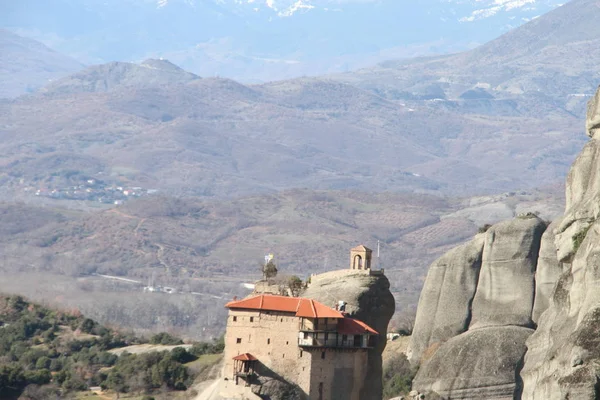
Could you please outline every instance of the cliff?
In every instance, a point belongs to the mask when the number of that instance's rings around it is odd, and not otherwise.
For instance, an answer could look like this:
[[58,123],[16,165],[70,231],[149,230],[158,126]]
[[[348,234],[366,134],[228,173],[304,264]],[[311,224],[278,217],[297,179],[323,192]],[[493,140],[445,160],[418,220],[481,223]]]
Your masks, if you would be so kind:
[[314,299],[327,305],[333,305],[342,300],[347,303],[346,310],[352,318],[358,319],[368,324],[380,333],[379,337],[374,348],[369,350],[368,357],[368,372],[360,398],[362,400],[381,400],[383,390],[382,381],[382,354],[386,344],[386,335],[388,324],[395,311],[395,300],[389,289],[390,285],[386,275],[370,275],[363,272],[354,272],[350,270],[342,270],[323,274],[312,277],[310,286],[301,296]]
[[554,243],[561,273],[548,303],[548,310],[540,316],[537,330],[527,341],[528,349],[521,374],[523,381],[523,399],[595,399],[600,397],[599,373],[598,366],[600,362],[600,292],[598,288],[600,276],[600,226],[598,222],[600,211],[600,160],[600,89],[589,103],[586,127],[590,140],[572,166],[566,182],[566,213],[556,224]]
[[409,360],[421,366],[412,386],[422,392],[435,392],[447,399],[595,399],[600,397],[600,294],[597,288],[600,283],[600,150],[600,89],[588,105],[586,128],[590,140],[572,166],[566,184],[566,204],[564,216],[548,225],[534,215],[528,214],[492,226],[487,232],[479,234],[470,242],[451,251],[431,265],[420,299],[416,321],[408,352]]
[[416,389],[422,392],[433,391],[446,398],[511,398],[516,388],[515,373],[525,351],[525,341],[533,331],[532,313],[534,305],[535,273],[542,236],[547,224],[533,214],[526,214],[509,221],[500,222],[477,236],[469,243],[451,251],[433,264],[429,271],[419,303],[416,321],[408,353],[411,362],[421,364],[413,384]]

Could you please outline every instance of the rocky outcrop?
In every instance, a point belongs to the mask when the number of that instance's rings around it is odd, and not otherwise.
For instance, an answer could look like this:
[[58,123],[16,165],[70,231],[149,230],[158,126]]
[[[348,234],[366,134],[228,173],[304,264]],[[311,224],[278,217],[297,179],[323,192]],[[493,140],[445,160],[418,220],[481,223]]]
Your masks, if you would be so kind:
[[407,352],[407,356],[412,364],[419,363],[425,351],[433,346],[434,347],[467,330],[471,316],[470,309],[477,286],[481,266],[483,247],[485,235],[479,234],[471,241],[448,252],[430,266],[424,286],[421,293],[412,337]]
[[445,398],[486,399],[512,398],[517,386],[515,376],[525,351],[525,341],[533,331],[532,313],[534,302],[536,268],[542,235],[546,227],[546,223],[533,214],[525,214],[511,220],[499,223],[489,228],[485,234],[479,234],[470,242],[449,252],[431,265],[420,299],[416,322],[410,345],[412,363],[420,362],[420,368],[412,386],[421,392],[433,391]]
[[476,293],[473,302],[470,329],[494,326],[514,326],[533,327],[531,318],[533,306],[535,285],[534,280],[541,238],[547,225],[533,214],[525,214],[514,219],[496,224],[486,232],[483,256],[482,266]]
[[511,326],[474,329],[454,337],[440,347],[427,362],[423,364],[417,375],[414,386],[421,392],[435,392],[444,398],[453,399],[512,399],[516,387],[515,376],[515,370],[519,364],[525,351],[525,341],[533,331],[527,328]]
[[521,374],[524,386],[523,399],[595,399],[600,396],[598,385],[599,380],[597,366],[600,361],[600,292],[598,288],[600,281],[600,248],[597,244],[600,240],[600,227],[596,222],[588,232],[576,253],[572,266],[560,277],[553,294],[548,310],[541,316],[537,330],[527,343],[528,348],[523,369]]
[[[424,325],[428,319],[422,316],[417,320],[411,345],[412,349],[427,348],[413,386],[421,391],[435,391],[444,398],[475,399],[510,398],[533,400],[600,399],[600,272],[600,107],[600,90],[589,103],[586,127],[590,140],[572,166],[566,182],[566,210],[563,217],[554,222],[544,232],[544,223],[531,216],[497,224],[486,232],[479,276],[470,311],[469,329],[452,337],[443,337],[435,343],[430,340],[439,315],[444,315],[444,309],[456,315],[455,306],[465,304],[464,295],[453,297],[454,304],[447,305],[448,300],[431,306],[442,294],[444,285],[437,283],[440,259],[433,266],[422,294],[418,314],[424,311],[431,317],[429,330]],[[460,261],[458,257],[444,260],[444,265]],[[462,261],[463,269],[470,267]]]
[[532,317],[533,322],[537,324],[542,313],[548,308],[555,285],[562,272],[562,264],[558,261],[555,243],[555,230],[557,226],[557,220],[549,225],[542,237],[540,247],[535,277],[535,296]]
[[324,304],[333,306],[341,300],[347,302],[346,311],[353,317],[365,322],[379,332],[381,336],[373,349],[369,350],[368,357],[367,377],[360,396],[361,400],[380,400],[382,396],[382,354],[386,344],[385,336],[389,322],[395,310],[395,300],[389,289],[390,285],[388,279],[383,275],[371,275],[350,270],[345,270],[322,274],[312,278],[310,286],[301,296],[314,299]]
[[562,262],[564,271],[557,281],[546,311],[540,316],[537,329],[527,342],[528,349],[521,374],[523,382],[523,399],[539,400],[568,399],[595,399],[600,397],[600,315],[600,224],[598,220],[600,213],[600,144],[598,135],[600,116],[600,90],[588,105],[587,134],[592,138],[572,166],[566,183],[567,207],[564,217],[557,225],[555,243],[558,261]]

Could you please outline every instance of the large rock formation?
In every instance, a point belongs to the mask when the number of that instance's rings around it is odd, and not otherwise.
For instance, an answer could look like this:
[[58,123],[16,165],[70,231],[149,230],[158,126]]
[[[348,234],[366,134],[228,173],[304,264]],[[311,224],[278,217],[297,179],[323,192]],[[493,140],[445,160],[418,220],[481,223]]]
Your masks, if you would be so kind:
[[483,247],[485,235],[479,234],[471,241],[452,250],[447,253],[431,265],[420,297],[414,329],[407,355],[412,364],[419,363],[424,352],[431,347],[444,342],[468,329],[471,317],[471,303],[475,294],[481,266]]
[[542,237],[535,277],[535,295],[534,306],[532,314],[532,321],[537,324],[542,313],[548,308],[554,288],[562,271],[562,264],[558,261],[555,243],[555,235],[554,231],[557,225],[556,221],[549,225]]
[[539,251],[541,238],[547,225],[533,214],[525,214],[514,219],[496,224],[486,232],[481,271],[472,308],[472,316],[470,329],[494,326],[515,326],[532,327],[531,317],[533,308],[535,283],[534,279]]
[[557,225],[555,243],[558,261],[562,262],[564,271],[558,280],[546,312],[542,314],[538,322],[538,329],[527,342],[528,350],[521,376],[523,380],[523,399],[595,399],[600,397],[600,305],[600,226],[598,220],[600,212],[600,139],[598,135],[600,123],[600,90],[589,104],[586,126],[588,135],[591,139],[573,165],[566,182],[567,206],[565,215]]
[[455,399],[512,399],[515,388],[515,369],[519,364],[525,351],[525,341],[534,330],[526,328],[513,326],[498,327],[470,330],[447,341],[422,366],[415,381],[415,387],[422,392],[434,391],[444,398]]
[[[509,398],[535,400],[600,399],[600,267],[600,90],[589,103],[586,127],[590,140],[572,166],[566,183],[566,210],[563,217],[552,223],[544,232],[545,224],[534,216],[528,215],[495,225],[486,232],[481,256],[482,260],[474,294],[470,279],[460,281],[464,290],[460,293],[447,296],[454,276],[472,276],[474,265],[465,255],[465,250],[480,238],[449,253],[432,265],[420,301],[411,346],[411,360],[422,364],[413,384],[419,391],[434,391],[448,399],[480,399]],[[460,325],[469,320],[468,330]]]
[[381,335],[374,348],[368,351],[368,370],[363,389],[360,396],[361,400],[381,400],[383,391],[382,380],[382,354],[386,344],[385,336],[389,322],[395,310],[395,300],[389,289],[390,285],[388,279],[383,275],[370,275],[360,271],[342,270],[311,277],[311,284],[301,296],[314,299],[326,305],[335,305],[340,299],[347,303],[346,310],[352,317],[363,321],[378,331]]
[[433,391],[446,398],[512,398],[516,386],[515,373],[525,351],[525,340],[533,331],[532,312],[534,303],[535,273],[541,239],[547,224],[534,215],[526,214],[509,221],[498,223],[469,243],[449,252],[432,265],[421,296],[409,352],[412,362],[422,361],[413,386],[421,392]]

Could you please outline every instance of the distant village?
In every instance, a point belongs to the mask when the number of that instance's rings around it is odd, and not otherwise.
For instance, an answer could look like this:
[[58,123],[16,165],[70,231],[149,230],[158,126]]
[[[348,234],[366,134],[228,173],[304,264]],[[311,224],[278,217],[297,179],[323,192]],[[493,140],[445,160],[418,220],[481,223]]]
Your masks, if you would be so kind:
[[[23,190],[37,196],[46,197],[61,200],[70,200],[91,201],[106,204],[120,205],[126,202],[127,200],[157,193],[157,189],[148,189],[136,186],[120,186],[117,184],[108,184],[101,180],[93,178],[90,178],[69,186],[55,187],[48,183],[44,183],[44,186],[27,185]],[[25,185],[25,182],[20,183]]]

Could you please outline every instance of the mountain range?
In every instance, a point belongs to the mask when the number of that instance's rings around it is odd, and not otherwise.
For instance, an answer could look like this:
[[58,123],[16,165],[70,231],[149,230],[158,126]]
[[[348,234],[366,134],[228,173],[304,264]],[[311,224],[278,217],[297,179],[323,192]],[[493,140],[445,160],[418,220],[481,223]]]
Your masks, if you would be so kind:
[[38,40],[55,49],[88,64],[122,61],[138,62],[147,58],[167,58],[188,70],[202,76],[223,76],[246,82],[253,82],[345,71],[374,64],[388,59],[463,50],[485,42],[558,6],[556,0],[427,0],[416,3],[401,1],[268,0],[264,1],[210,0],[49,0],[41,3],[34,0],[6,2],[0,6],[0,25]]
[[117,62],[92,66],[70,76],[53,82],[37,93],[0,104],[0,115],[3,120],[0,169],[11,196],[22,189],[22,182],[35,190],[57,184],[49,182],[77,170],[83,176],[103,177],[114,184],[127,184],[166,191],[171,194],[227,197],[279,191],[292,188],[424,191],[447,194],[491,193],[536,187],[560,181],[584,140],[579,124],[585,113],[585,104],[600,78],[594,63],[600,50],[595,20],[600,16],[600,9],[593,0],[575,0],[484,45],[464,53],[384,63],[350,73],[280,81],[248,86],[228,79],[197,76],[165,60],[150,59],[138,64]]

